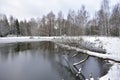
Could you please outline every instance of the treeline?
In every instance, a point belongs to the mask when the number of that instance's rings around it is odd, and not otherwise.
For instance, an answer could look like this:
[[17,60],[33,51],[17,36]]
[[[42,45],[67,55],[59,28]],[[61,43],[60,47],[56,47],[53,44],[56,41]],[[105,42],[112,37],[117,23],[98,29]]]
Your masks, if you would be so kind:
[[1,14],[0,17],[0,36],[14,35],[21,36],[59,36],[64,35],[73,36],[86,35],[90,35],[107,36],[120,36],[120,5],[119,3],[114,6],[111,11],[109,4],[109,0],[103,0],[101,6],[100,10],[96,12],[93,18],[90,18],[88,11],[87,12],[84,5],[81,6],[81,9],[76,12],[73,10],[69,10],[68,14],[66,19],[65,19],[63,14],[62,11],[58,12],[58,15],[55,15],[52,11],[46,15],[42,16],[42,18],[33,19],[35,18],[33,18],[29,21],[23,20],[25,21],[20,21],[12,16],[10,16],[9,20],[6,16],[6,15]]

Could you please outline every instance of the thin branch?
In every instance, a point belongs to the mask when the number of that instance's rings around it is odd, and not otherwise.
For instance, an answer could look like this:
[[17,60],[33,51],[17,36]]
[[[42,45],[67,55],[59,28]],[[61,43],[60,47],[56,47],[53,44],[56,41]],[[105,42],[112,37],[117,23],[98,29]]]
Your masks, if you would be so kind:
[[89,57],[89,54],[86,58],[78,62],[73,64],[74,65],[78,65],[86,61]]

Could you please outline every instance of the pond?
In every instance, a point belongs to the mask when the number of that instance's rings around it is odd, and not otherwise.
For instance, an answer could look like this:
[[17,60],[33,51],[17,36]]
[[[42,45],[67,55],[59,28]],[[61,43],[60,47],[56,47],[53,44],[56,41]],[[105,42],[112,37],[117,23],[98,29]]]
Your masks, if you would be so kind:
[[[85,58],[88,55],[85,55],[80,53],[77,57],[71,58],[72,55],[78,52],[72,51],[68,51],[59,47],[53,43],[49,42],[43,42],[37,43],[39,42],[34,42],[32,43],[23,43],[5,44],[1,44],[0,47],[0,80],[79,80],[79,78],[75,76],[75,75],[70,69],[68,65],[69,65],[68,63],[72,64]],[[84,76],[85,78],[89,78],[89,76],[91,73],[93,77],[97,78],[103,76],[108,70],[108,68],[106,62],[100,59],[95,58],[93,57],[89,57],[85,62],[77,66],[78,68],[80,67],[82,68],[81,72]],[[65,59],[66,57],[67,61]]]

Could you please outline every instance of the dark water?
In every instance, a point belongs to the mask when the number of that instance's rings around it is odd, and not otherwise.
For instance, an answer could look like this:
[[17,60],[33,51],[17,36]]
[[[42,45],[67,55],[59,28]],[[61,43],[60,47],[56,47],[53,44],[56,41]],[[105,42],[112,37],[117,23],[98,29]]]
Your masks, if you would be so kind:
[[[85,56],[86,58],[86,55],[81,54],[78,56],[74,58],[71,58],[69,57],[75,53],[72,51],[66,51],[65,49],[61,49],[52,43],[48,42],[41,42],[39,43],[23,43],[5,44],[0,44],[0,80],[77,80],[77,79],[73,73],[72,73],[67,64],[64,58],[67,57],[67,58],[70,62],[70,64],[71,64],[77,61],[84,59]],[[89,77],[90,73],[96,78],[101,76],[105,74],[107,70],[106,65],[103,60],[100,60],[96,58],[90,57],[89,57],[87,61],[78,66],[82,68],[82,74],[87,78]]]

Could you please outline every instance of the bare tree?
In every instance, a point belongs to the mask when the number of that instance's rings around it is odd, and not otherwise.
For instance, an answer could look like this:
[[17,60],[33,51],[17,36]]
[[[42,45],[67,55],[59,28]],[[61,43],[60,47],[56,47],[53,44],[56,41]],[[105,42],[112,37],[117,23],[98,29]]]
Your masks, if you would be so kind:
[[48,30],[47,28],[49,35],[49,36],[53,36],[55,32],[54,28],[55,30],[55,16],[53,12],[51,12],[47,14],[47,26]]
[[116,4],[112,11],[112,16],[111,14],[110,22],[111,28],[110,29],[111,35],[116,36],[120,36],[120,4]]
[[79,32],[81,35],[85,35],[85,31],[88,20],[88,16],[89,18],[88,13],[85,9],[85,7],[86,6],[82,5],[80,11],[79,9],[76,17],[76,25],[79,26],[80,29]]
[[47,28],[47,27],[46,23],[47,25],[46,16],[43,16],[41,20],[40,27],[39,26],[40,30],[39,28],[40,34],[40,35],[45,36],[47,36],[49,34]]
[[63,35],[62,28],[63,30],[64,24],[63,22],[64,18],[62,11],[61,11],[59,12],[58,12],[57,25],[59,31],[59,35]]
[[110,35],[109,24],[109,14],[110,16],[109,7],[109,1],[107,0],[103,0],[101,6],[101,8],[98,12],[98,14],[99,26],[101,30],[100,35],[105,35],[106,36]]
[[7,36],[9,33],[9,25],[8,20],[6,16],[7,15],[0,15],[1,19],[0,20],[0,36]]
[[29,25],[30,31],[32,36],[37,36],[39,34],[38,31],[39,29],[37,21],[33,18],[31,18],[30,22],[29,20]]
[[97,14],[95,12],[95,17],[94,15],[93,19],[89,20],[88,24],[87,22],[86,35],[99,35],[100,31],[100,29],[98,25],[98,23]]
[[69,12],[67,18],[67,24],[68,32],[67,30],[68,35],[74,35],[75,31],[74,29],[75,17],[75,11],[73,10],[69,10]]

